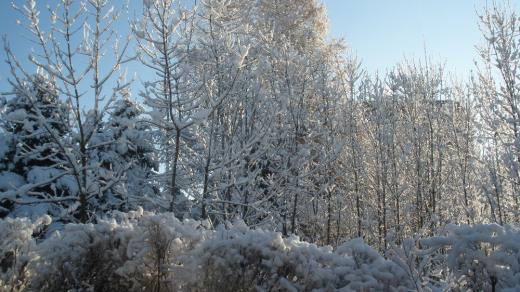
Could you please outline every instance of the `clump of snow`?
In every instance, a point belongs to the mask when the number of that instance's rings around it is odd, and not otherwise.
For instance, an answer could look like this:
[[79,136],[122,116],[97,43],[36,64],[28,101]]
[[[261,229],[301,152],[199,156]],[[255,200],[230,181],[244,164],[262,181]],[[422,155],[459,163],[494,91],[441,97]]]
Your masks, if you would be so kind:
[[60,188],[68,191],[68,195],[78,195],[79,193],[79,187],[76,180],[74,176],[70,175],[65,175],[60,178],[57,181],[56,185]]
[[37,184],[47,181],[60,173],[60,171],[56,169],[44,167],[32,167],[34,168],[30,169],[26,176],[27,176],[27,179],[28,183]]
[[14,122],[18,122],[22,123],[26,118],[27,116],[27,112],[23,109],[17,109],[9,113],[5,116],[5,119],[8,121]]
[[23,177],[15,173],[6,171],[0,173],[0,190],[4,191],[19,187],[25,184],[25,181]]
[[4,133],[0,133],[0,159],[4,159],[6,155],[10,150],[11,141],[10,141],[8,136]]

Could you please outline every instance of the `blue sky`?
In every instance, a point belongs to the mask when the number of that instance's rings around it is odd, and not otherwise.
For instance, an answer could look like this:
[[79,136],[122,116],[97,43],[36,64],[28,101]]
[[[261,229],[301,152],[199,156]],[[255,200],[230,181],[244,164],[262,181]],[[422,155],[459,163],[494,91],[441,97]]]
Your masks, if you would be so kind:
[[330,34],[334,37],[343,37],[351,49],[362,59],[363,63],[369,72],[384,71],[405,58],[424,58],[425,52],[436,61],[446,63],[447,70],[456,71],[456,75],[461,77],[467,75],[470,69],[474,68],[473,61],[477,56],[475,46],[482,42],[478,24],[477,12],[481,12],[486,5],[486,1],[456,0],[324,0],[330,20],[329,25]]
[[[447,69],[455,72],[458,77],[467,77],[469,70],[474,68],[473,61],[477,56],[475,46],[482,41],[478,27],[477,11],[482,11],[486,1],[455,0],[323,0],[328,12],[331,37],[338,38],[342,37],[353,51],[360,57],[366,69],[372,73],[377,71],[383,72],[405,58],[413,59],[422,58],[427,54],[436,61],[446,63]],[[10,0],[0,0],[0,35],[7,35],[12,47],[25,60],[31,44],[23,37],[27,35],[16,23],[16,19],[21,17],[10,8]],[[6,78],[9,74],[7,66],[3,62],[5,55],[2,50],[0,54],[2,61],[0,65],[0,90],[5,91],[7,87]],[[39,2],[44,10],[46,4],[55,0],[42,1]],[[15,0],[15,3],[22,4],[25,0]],[[118,5],[121,1],[113,0]]]

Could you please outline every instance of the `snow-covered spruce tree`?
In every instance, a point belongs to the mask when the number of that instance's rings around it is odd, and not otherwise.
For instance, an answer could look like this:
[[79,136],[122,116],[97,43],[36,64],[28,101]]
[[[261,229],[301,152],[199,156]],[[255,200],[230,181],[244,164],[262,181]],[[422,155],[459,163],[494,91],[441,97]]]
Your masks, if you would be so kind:
[[114,103],[106,121],[102,123],[100,129],[92,138],[94,144],[101,145],[90,153],[90,159],[92,164],[99,164],[97,170],[99,179],[108,182],[113,175],[120,176],[121,180],[110,188],[106,189],[100,204],[104,206],[104,211],[117,210],[132,210],[139,206],[143,206],[153,210],[158,207],[156,203],[159,198],[158,188],[154,183],[155,172],[158,166],[155,152],[153,134],[148,124],[144,121],[142,116],[144,109],[126,94]]
[[[1,201],[3,215],[38,217],[46,213],[56,216],[61,215],[60,207],[67,207],[67,201],[53,201],[52,198],[63,198],[74,194],[75,187],[71,177],[61,165],[65,157],[59,150],[53,138],[41,123],[39,118],[45,118],[47,126],[57,133],[62,141],[70,140],[69,124],[70,111],[68,106],[58,98],[58,93],[53,82],[43,75],[37,74],[29,81],[23,81],[24,90],[30,93],[33,99],[27,98],[23,92],[13,91],[14,96],[4,104],[2,112],[2,141],[4,149],[2,160],[2,191],[15,194],[18,188],[24,188],[30,185],[30,192],[3,197]],[[32,203],[42,199],[42,203],[50,199],[52,200],[35,208]],[[37,115],[37,111],[41,112],[41,117]]]
[[[63,0],[53,8],[49,8],[49,19],[42,18],[36,0],[27,0],[22,7],[14,5],[14,9],[21,13],[26,21],[24,24],[35,46],[29,58],[30,62],[35,68],[48,76],[60,98],[66,101],[71,111],[71,128],[65,118],[62,122],[64,128],[70,128],[70,139],[64,139],[51,120],[46,119],[43,110],[33,106],[34,113],[42,127],[52,139],[56,149],[64,156],[59,165],[65,171],[50,177],[45,183],[51,185],[58,179],[68,174],[73,179],[68,186],[72,188],[65,197],[56,197],[30,202],[36,204],[42,202],[69,201],[71,207],[63,210],[65,214],[73,214],[80,221],[85,222],[93,219],[96,211],[93,207],[103,195],[104,191],[120,181],[121,175],[114,175],[108,181],[100,180],[95,170],[99,164],[91,164],[89,160],[90,153],[100,146],[92,143],[92,138],[103,120],[104,114],[118,95],[127,88],[128,84],[121,72],[121,66],[133,58],[127,58],[128,38],[122,37],[115,32],[112,25],[119,19],[122,10],[115,9],[105,0],[77,1]],[[35,80],[29,72],[34,69],[24,66],[6,41],[5,50],[11,71],[10,82],[17,94],[28,100],[34,105],[34,91],[24,86],[26,80],[37,86],[39,91],[50,91]],[[27,184],[16,190],[2,193],[2,197],[14,197],[32,192],[35,184]],[[112,62],[104,61],[107,52],[113,53]],[[48,25],[49,31],[43,31],[41,24],[44,20]]]

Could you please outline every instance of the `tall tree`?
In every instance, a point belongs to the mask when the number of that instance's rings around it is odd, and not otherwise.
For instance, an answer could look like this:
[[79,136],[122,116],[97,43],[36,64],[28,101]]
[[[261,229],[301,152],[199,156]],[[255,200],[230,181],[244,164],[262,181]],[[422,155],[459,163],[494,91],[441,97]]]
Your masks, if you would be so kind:
[[486,42],[479,50],[482,62],[479,68],[475,88],[475,94],[479,102],[480,118],[483,126],[482,139],[487,142],[483,145],[488,149],[486,158],[489,171],[491,186],[485,189],[486,195],[492,199],[490,203],[498,223],[517,222],[519,218],[520,154],[520,112],[519,105],[520,99],[519,84],[520,52],[518,46],[520,39],[520,28],[516,12],[506,5],[502,6],[494,3],[492,7],[484,12],[480,17],[481,23],[481,30]]
[[[92,138],[102,122],[105,113],[120,92],[125,91],[128,86],[120,67],[133,58],[127,56],[129,39],[121,36],[115,31],[113,26],[124,10],[115,9],[105,0],[78,1],[63,0],[54,8],[50,8],[49,19],[42,19],[36,0],[27,0],[23,7],[13,6],[26,20],[25,26],[35,44],[34,51],[29,58],[32,65],[48,76],[55,86],[58,95],[66,101],[72,112],[71,119],[72,125],[70,139],[64,139],[57,130],[45,116],[43,110],[34,106],[35,94],[24,85],[24,80],[28,80],[42,91],[50,90],[40,84],[29,72],[28,67],[23,65],[7,43],[5,47],[7,58],[12,74],[10,82],[17,94],[31,101],[36,116],[63,156],[61,164],[65,171],[60,175],[49,178],[48,184],[52,183],[61,176],[66,174],[72,176],[77,193],[58,199],[78,203],[67,212],[73,212],[82,223],[95,218],[95,210],[91,204],[104,195],[103,191],[119,181],[120,177],[113,177],[107,182],[99,179],[94,171],[97,166],[89,163],[90,152],[100,145],[92,144]],[[4,193],[3,196],[11,196],[31,191],[32,187],[29,185],[12,193]],[[110,62],[104,57],[109,51],[114,54]],[[44,20],[48,26],[50,31],[46,32],[41,27]],[[68,128],[68,123],[62,126]]]

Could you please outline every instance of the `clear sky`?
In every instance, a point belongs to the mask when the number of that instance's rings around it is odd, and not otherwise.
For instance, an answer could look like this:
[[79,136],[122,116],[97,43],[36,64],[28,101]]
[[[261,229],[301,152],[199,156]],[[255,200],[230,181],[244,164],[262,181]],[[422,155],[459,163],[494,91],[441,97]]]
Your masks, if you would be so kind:
[[478,19],[477,12],[481,12],[487,1],[458,0],[324,0],[330,20],[329,29],[332,37],[343,37],[351,49],[362,59],[363,63],[369,72],[383,72],[405,58],[424,58],[425,52],[436,61],[445,63],[448,70],[455,71],[459,77],[466,76],[468,71],[474,68],[473,61],[477,56],[475,48],[482,40],[478,26]]
[[[343,37],[349,46],[362,60],[365,67],[370,72],[378,71],[383,72],[405,58],[424,58],[425,52],[436,61],[446,63],[448,69],[457,73],[459,77],[467,76],[467,72],[474,68],[473,61],[477,57],[475,46],[482,42],[478,26],[477,12],[482,10],[487,1],[457,0],[323,0],[328,12],[331,36],[336,38]],[[21,17],[11,9],[9,0],[0,0],[0,35],[7,35],[12,47],[25,59],[31,44],[24,39],[25,32],[16,24],[16,19]],[[3,62],[5,55],[0,49],[0,90],[6,90],[6,78],[9,74],[7,67]],[[56,0],[40,0],[40,4],[44,10],[46,4]],[[513,0],[513,6],[518,8],[520,0]],[[18,4],[23,4],[26,0],[14,0]],[[122,1],[117,0],[111,0],[118,6]]]

